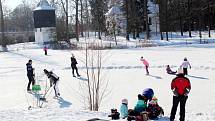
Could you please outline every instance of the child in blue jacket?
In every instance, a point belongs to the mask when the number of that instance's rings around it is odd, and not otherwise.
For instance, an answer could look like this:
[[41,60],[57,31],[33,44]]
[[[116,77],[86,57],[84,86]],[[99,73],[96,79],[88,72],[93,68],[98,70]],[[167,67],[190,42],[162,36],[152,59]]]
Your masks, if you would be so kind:
[[134,109],[134,111],[138,113],[138,114],[146,110],[147,105],[146,104],[146,103],[141,95],[139,93],[138,98],[138,100],[136,105]]
[[120,108],[120,114],[122,119],[124,119],[128,117],[128,100],[126,99],[122,99],[122,104]]

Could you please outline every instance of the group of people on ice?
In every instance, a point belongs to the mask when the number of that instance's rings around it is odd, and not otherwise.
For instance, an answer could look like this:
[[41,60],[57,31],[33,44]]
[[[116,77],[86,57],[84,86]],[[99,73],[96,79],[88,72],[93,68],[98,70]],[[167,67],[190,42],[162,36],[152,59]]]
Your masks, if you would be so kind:
[[[183,69],[183,73],[184,75],[188,75],[188,68],[192,69],[191,68],[191,66],[189,62],[185,56],[183,63],[180,65],[180,69]],[[172,71],[169,65],[167,65],[166,70],[167,73],[170,74],[175,74],[178,72],[176,71]]]
[[[53,86],[55,93],[55,97],[61,96],[60,95],[58,87],[59,78],[56,74],[51,71],[49,71],[46,69],[43,70],[45,75],[49,78],[50,82],[50,88]],[[30,87],[31,87],[31,83],[32,84],[32,88],[35,84],[35,77],[34,68],[32,66],[32,60],[29,60],[27,64],[26,63],[27,71],[27,76],[29,81],[27,87],[27,91],[30,92],[32,91]]]
[[133,109],[128,109],[128,100],[126,99],[122,99],[122,103],[120,107],[120,113],[116,112],[113,112],[111,115],[112,119],[119,119],[120,116],[123,119],[127,118],[128,121],[134,120],[137,121],[145,121],[149,119],[157,119],[159,115],[164,115],[164,111],[163,111],[162,107],[160,107],[158,103],[158,99],[154,96],[154,92],[153,89],[149,88],[145,88],[147,89],[144,89],[142,94],[138,94],[137,96],[137,100],[136,104]]
[[[152,88],[147,88],[143,90],[142,94],[138,94],[137,97],[138,99],[136,104],[133,109],[128,109],[128,100],[126,99],[122,99],[122,103],[120,109],[120,113],[115,109],[111,110],[112,114],[109,116],[113,118],[111,119],[119,119],[119,116],[124,119],[127,118],[128,121],[134,120],[137,121],[144,121],[150,119],[155,119],[159,117],[160,115],[164,115],[164,110],[160,107],[158,103],[158,99],[154,96],[154,92]],[[172,71],[169,65],[168,64],[165,71],[169,74],[174,74],[177,76],[172,80],[171,85],[171,89],[173,93],[173,102],[170,117],[170,121],[174,121],[178,105],[180,102],[180,121],[185,121],[185,108],[186,102],[188,98],[188,95],[191,89],[191,85],[189,79],[184,75],[188,75],[188,70],[187,72],[188,66],[191,70],[191,66],[187,58],[184,58],[184,60],[180,67],[177,71]],[[50,88],[53,86],[55,93],[56,98],[57,97],[61,95],[60,94],[58,87],[59,82],[59,78],[56,74],[51,71],[44,69],[43,71],[45,75],[49,78],[50,82]],[[32,60],[29,60],[27,64],[26,63],[27,72],[27,76],[29,81],[27,87],[27,91],[31,91],[31,84],[35,86],[35,76],[34,69],[32,66]],[[76,65],[78,64],[76,59],[74,55],[72,53],[71,61],[71,65],[73,77],[77,77],[75,75],[75,70],[77,76],[80,76],[79,72],[78,74],[78,69]],[[149,75],[149,62],[141,56],[140,61],[144,64],[146,71],[146,75]]]
[[[191,68],[191,66],[189,62],[185,56],[183,63],[182,61],[182,63],[179,68],[182,69],[183,69],[183,73],[184,75],[188,75],[188,68],[192,69]],[[145,66],[146,74],[147,75],[149,75],[149,62],[145,59],[142,57],[141,56],[140,60],[143,64]],[[169,74],[176,74],[177,72],[178,71],[173,71],[168,64],[166,67],[166,72]]]
[[[49,71],[46,69],[43,70],[44,73],[50,81],[49,80],[50,84],[50,88],[53,87],[55,92],[55,97],[59,97],[60,95],[59,89],[58,86],[59,82],[59,78],[53,71]],[[27,91],[30,92],[32,91],[31,88],[32,87],[34,86],[36,82],[35,81],[35,75],[34,68],[32,66],[32,60],[29,60],[26,65],[27,72],[27,76],[29,81],[27,87]],[[75,73],[75,70],[78,77],[81,75],[78,73],[78,69],[76,65],[78,64],[76,59],[74,55],[75,54],[72,54],[71,61],[71,65],[73,77],[76,77],[74,71]],[[45,53],[46,56],[47,54],[46,49],[44,49]]]
[[[111,114],[112,119],[119,119],[120,116],[123,119],[127,118],[128,121],[134,120],[137,121],[146,121],[149,119],[157,119],[160,115],[164,115],[164,110],[160,107],[158,103],[158,99],[154,96],[154,92],[152,88],[147,88],[145,89],[144,89],[142,94],[138,94],[138,99],[136,104],[133,109],[128,109],[128,100],[126,99],[122,99],[122,103],[120,107],[120,113],[116,110],[113,112]],[[173,74],[177,76],[172,80],[171,85],[171,87],[170,85],[173,95],[173,102],[171,110],[170,119],[170,121],[174,121],[178,105],[179,105],[180,102],[180,121],[185,121],[185,108],[186,102],[188,98],[188,95],[191,89],[191,85],[189,79],[184,75],[188,75],[188,70],[187,72],[188,66],[191,70],[191,66],[187,58],[184,58],[184,60],[177,71],[172,71],[169,65],[167,65],[166,70],[168,74]],[[146,75],[149,75],[149,64],[147,60],[142,57],[141,57],[140,61],[145,65],[146,73]]]
[[[112,120],[113,119],[119,119],[119,116],[123,119],[127,118],[128,121],[134,120],[137,121],[146,121],[149,119],[157,119],[159,116],[164,115],[164,110],[160,107],[158,103],[158,99],[154,96],[154,92],[153,89],[149,88],[145,88],[147,89],[144,89],[142,94],[138,94],[138,99],[136,104],[133,109],[128,109],[128,100],[126,99],[122,99],[122,103],[120,107],[120,113],[116,111],[111,113]],[[179,69],[177,72],[176,76],[172,81],[170,87],[172,91],[173,95],[173,100],[170,117],[170,121],[174,121],[178,105],[179,105],[180,102],[180,121],[185,121],[185,108],[186,102],[188,98],[188,95],[191,89],[191,85],[189,80],[188,78],[184,76],[184,73],[182,69]]]

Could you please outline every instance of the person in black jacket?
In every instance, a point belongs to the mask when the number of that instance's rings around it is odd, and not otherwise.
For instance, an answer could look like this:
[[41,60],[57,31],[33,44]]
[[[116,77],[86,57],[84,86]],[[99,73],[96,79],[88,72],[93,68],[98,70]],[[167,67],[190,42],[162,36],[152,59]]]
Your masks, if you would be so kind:
[[80,76],[78,72],[78,68],[77,68],[76,64],[78,64],[74,55],[72,54],[71,60],[71,64],[73,77],[76,77],[74,73],[74,70],[76,70],[77,77],[78,76]]
[[50,86],[51,88],[53,84],[54,85],[55,97],[61,96],[60,95],[58,85],[59,81],[59,77],[54,73],[51,71],[47,71],[49,70],[44,69],[44,72],[50,80]]
[[32,82],[32,86],[33,84],[34,86],[35,82],[34,76],[35,76],[34,72],[34,68],[32,66],[32,60],[29,60],[27,64],[26,65],[27,69],[26,67],[27,71],[27,76],[29,80],[27,88],[27,91],[31,91],[30,86]]

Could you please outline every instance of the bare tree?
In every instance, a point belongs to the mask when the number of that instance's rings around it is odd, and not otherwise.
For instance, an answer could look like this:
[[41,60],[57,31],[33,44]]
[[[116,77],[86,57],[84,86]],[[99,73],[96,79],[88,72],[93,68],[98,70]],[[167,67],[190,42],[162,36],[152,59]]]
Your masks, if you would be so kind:
[[66,22],[65,20],[66,32],[66,41],[70,46],[71,44],[69,38],[69,23],[68,16],[69,18],[68,12],[69,14],[68,7],[68,3],[69,5],[68,0],[65,0],[65,2],[62,0],[61,1],[61,5],[62,3],[63,10],[65,14]]
[[[85,42],[86,44],[84,53],[83,53],[85,57],[84,58],[82,61],[85,65],[86,71],[86,80],[85,82],[81,84],[81,88],[82,88],[80,93],[82,93],[81,96],[84,100],[85,103],[84,103],[87,108],[92,111],[98,111],[102,101],[109,93],[108,92],[108,82],[105,78],[105,74],[107,73],[104,73],[102,68],[104,61],[105,61],[108,54],[104,52],[101,50],[97,49],[98,46],[102,46],[101,45],[100,43],[91,43],[90,45],[85,36]],[[88,48],[91,47],[91,49]]]

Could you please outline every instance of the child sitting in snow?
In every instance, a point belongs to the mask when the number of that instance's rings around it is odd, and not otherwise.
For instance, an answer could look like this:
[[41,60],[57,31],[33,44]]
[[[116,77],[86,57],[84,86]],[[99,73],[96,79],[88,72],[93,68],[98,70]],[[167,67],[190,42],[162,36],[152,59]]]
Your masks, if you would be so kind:
[[140,116],[142,119],[142,112],[146,111],[147,106],[145,101],[142,95],[140,94],[138,94],[138,100],[136,106],[135,105],[134,109],[129,109],[129,115],[127,119],[129,121],[133,120],[138,121]]
[[120,115],[122,119],[124,119],[128,117],[128,100],[126,99],[122,99],[122,103],[120,109]]
[[172,71],[169,65],[167,65],[166,70],[168,74],[176,74],[178,72],[176,71]]
[[152,99],[148,104],[148,106],[146,110],[148,113],[148,115],[149,119],[153,119],[151,120],[158,118],[158,116],[163,115],[164,115],[164,112],[162,108],[158,105],[157,99],[158,98],[154,97]]

